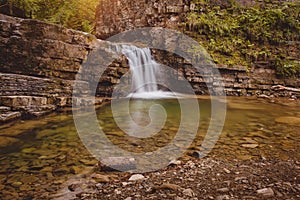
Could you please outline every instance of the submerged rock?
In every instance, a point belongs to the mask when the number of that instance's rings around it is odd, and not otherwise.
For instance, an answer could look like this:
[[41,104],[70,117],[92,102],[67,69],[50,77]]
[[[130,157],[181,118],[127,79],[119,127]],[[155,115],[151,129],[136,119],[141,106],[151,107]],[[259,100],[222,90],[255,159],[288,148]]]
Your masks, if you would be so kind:
[[287,116],[285,117],[280,117],[275,119],[276,122],[278,123],[282,123],[294,126],[300,126],[300,118],[298,117]]
[[249,148],[254,148],[258,147],[258,144],[242,144],[242,147]]
[[110,180],[109,176],[100,174],[96,174],[91,177],[98,183],[106,183],[110,182]]
[[6,147],[18,142],[20,142],[20,140],[16,138],[1,136],[0,137],[0,148]]
[[134,158],[124,157],[109,157],[101,160],[101,161],[103,161],[98,163],[101,172],[102,171],[127,171],[136,169],[136,161]]
[[11,185],[16,188],[18,188],[22,186],[24,184],[21,182],[13,182]]

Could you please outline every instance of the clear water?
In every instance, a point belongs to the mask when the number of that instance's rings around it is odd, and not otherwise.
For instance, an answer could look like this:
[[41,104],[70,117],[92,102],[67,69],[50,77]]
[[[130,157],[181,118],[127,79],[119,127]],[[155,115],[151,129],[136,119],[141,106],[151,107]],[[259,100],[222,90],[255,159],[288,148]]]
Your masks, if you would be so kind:
[[[84,170],[95,165],[98,161],[86,150],[77,134],[71,114],[53,114],[38,120],[19,122],[1,126],[0,137],[2,147],[0,154],[0,199],[46,198],[48,194],[53,194],[61,188],[63,184],[73,176],[80,173]],[[299,120],[300,116],[299,103],[287,102],[283,104],[273,104],[260,99],[236,98],[228,98],[228,106],[226,122],[220,138],[210,155],[215,155],[219,157],[231,157],[237,159],[276,159],[285,160],[289,159],[300,160],[300,151],[299,146],[300,138],[299,129],[300,125]],[[140,132],[134,129],[131,135],[126,134],[117,126],[112,116],[110,103],[97,110],[100,128],[102,127],[107,136],[115,145],[132,152],[150,152],[166,145],[173,139],[178,129],[180,118],[180,110],[177,99],[161,100],[142,100],[136,99],[131,102],[132,117],[139,125],[145,126],[151,122],[147,110],[153,103],[162,105],[165,109],[167,117],[165,124],[160,132],[149,137],[140,138],[133,135]],[[201,118],[198,133],[194,141],[182,157],[188,160],[188,155],[194,151],[199,150],[207,129],[210,119],[210,99],[199,99],[200,111]],[[11,138],[17,141],[6,146],[4,142]],[[123,117],[120,109],[119,117]]]

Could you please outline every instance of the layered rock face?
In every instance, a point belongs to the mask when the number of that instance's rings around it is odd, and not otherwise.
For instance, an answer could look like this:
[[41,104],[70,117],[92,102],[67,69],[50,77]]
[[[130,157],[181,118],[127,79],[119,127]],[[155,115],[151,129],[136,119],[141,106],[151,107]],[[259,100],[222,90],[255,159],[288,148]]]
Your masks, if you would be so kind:
[[[143,27],[163,27],[180,30],[184,23],[186,14],[195,9],[195,5],[189,0],[139,0],[135,1],[121,0],[100,0],[96,15],[96,37],[104,39],[127,30]],[[222,76],[222,80],[224,84],[227,95],[269,95],[299,98],[299,93],[292,91],[281,90],[279,91],[274,89],[273,86],[278,85],[283,85],[294,88],[300,87],[300,82],[299,78],[290,78],[278,77],[274,69],[269,63],[262,62],[253,67],[248,69],[244,66],[236,66],[230,67],[222,65],[217,66]],[[186,78],[191,84],[197,94],[208,94],[208,88],[215,88],[216,82],[220,82],[212,73],[208,79],[196,70],[192,65],[183,59],[171,53],[159,51],[156,50],[155,57],[159,62],[176,69],[179,78]],[[225,6],[230,2],[228,1],[214,1],[215,5]],[[171,39],[171,35],[157,42],[164,43]],[[247,1],[239,0],[240,4],[246,6],[252,3]]]
[[95,33],[98,38],[105,39],[111,36],[127,30],[129,30],[140,27],[164,27],[173,29],[175,28],[179,28],[182,23],[185,19],[185,15],[190,9],[190,0],[138,0],[134,1],[122,0],[100,0],[96,15],[96,22]]
[[[173,69],[171,73],[175,73],[179,80],[187,80],[193,88],[195,93],[201,95],[201,94],[208,95],[218,95],[218,86],[222,84],[227,95],[232,96],[254,96],[270,98],[271,97],[287,97],[295,99],[300,99],[300,91],[294,89],[300,87],[300,78],[284,78],[276,76],[276,71],[268,66],[268,63],[263,63],[249,69],[244,66],[236,66],[230,67],[222,65],[216,65],[215,68],[211,69],[205,74],[197,69],[189,62],[175,54],[169,52],[158,50],[153,50],[153,55],[157,61]],[[278,85],[287,86],[285,87],[278,87]],[[222,75],[217,77],[216,73]]]
[[[0,115],[0,122],[12,119],[18,117],[28,115],[39,116],[54,110],[59,107],[72,105],[72,99],[74,80],[84,61],[91,50],[94,49],[98,41],[95,36],[80,32],[63,28],[59,26],[35,20],[14,18],[4,15],[0,15],[0,53],[1,57],[0,62]],[[104,75],[99,84],[99,93],[103,96],[108,96],[111,92],[108,88],[120,78],[119,73],[110,73],[110,78]],[[83,77],[77,84],[80,84],[80,94],[90,94],[90,81],[88,76],[86,81]],[[110,66],[102,66],[109,69],[106,71],[116,71],[116,67],[125,62],[121,58],[114,61]],[[105,84],[107,87],[100,87]],[[79,99],[77,103],[82,103]]]
[[[86,104],[95,103],[90,99],[84,98],[94,93],[93,88],[96,88],[95,96],[100,97],[109,97],[122,76],[127,72],[129,68],[127,59],[122,56],[107,64],[97,63],[98,67],[104,71],[100,79],[98,76],[99,72],[92,67],[82,70],[81,66],[97,46],[107,42],[97,40],[96,36],[63,28],[59,26],[35,20],[14,18],[0,14],[0,122],[29,115],[34,116],[39,116],[64,106],[72,106],[72,93],[84,95],[82,99],[78,99],[75,103],[80,104]],[[104,1],[100,6],[111,6],[101,11],[102,16],[97,25],[97,33],[99,37],[105,38],[115,33],[135,27],[141,27],[145,25],[171,27],[179,24],[186,8],[184,1],[172,1],[165,5],[163,1],[129,1],[127,6],[113,7],[117,5],[122,5],[127,1],[108,1]],[[262,64],[250,69],[240,66],[229,68],[225,66],[218,66],[227,95],[270,95],[300,98],[299,92],[292,90],[283,90],[277,91],[272,87],[278,84],[290,87],[300,87],[300,79],[285,79],[277,77],[274,70]],[[214,88],[220,80],[213,76],[213,71],[208,78],[197,71],[191,64],[180,57],[164,51],[153,50],[154,57],[159,62],[175,69],[179,80],[184,78],[191,84],[196,94],[208,94],[208,88],[212,88],[214,94],[218,92]],[[73,91],[74,79],[79,76],[80,80],[75,83],[80,86],[80,91]],[[153,14],[145,15],[143,8],[152,8]],[[170,35],[165,35],[162,41],[167,42],[172,39]],[[148,17],[137,18],[141,15]],[[96,103],[102,101],[100,98]]]

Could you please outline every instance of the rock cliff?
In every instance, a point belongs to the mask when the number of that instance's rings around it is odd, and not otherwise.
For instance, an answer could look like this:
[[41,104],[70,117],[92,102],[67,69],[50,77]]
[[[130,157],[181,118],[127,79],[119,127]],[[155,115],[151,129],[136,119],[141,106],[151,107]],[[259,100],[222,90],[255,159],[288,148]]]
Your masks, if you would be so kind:
[[[21,116],[39,116],[52,111],[60,107],[73,105],[71,99],[73,90],[74,80],[83,62],[87,57],[90,51],[94,48],[98,41],[96,37],[92,35],[68,29],[55,25],[35,20],[15,18],[0,14],[0,53],[1,57],[0,62],[0,110],[1,114],[0,119],[0,123]],[[113,78],[104,78],[99,81],[103,84],[99,84],[99,93],[103,96],[107,96],[112,92],[107,89],[110,85],[108,79],[111,83]],[[83,93],[90,93],[89,81],[81,80],[80,87]],[[118,59],[107,68],[115,68],[122,59]],[[113,79],[118,80],[118,76]],[[105,84],[107,87],[101,87]]]
[[176,28],[180,28],[181,24],[185,19],[185,15],[190,9],[190,0],[138,0],[134,1],[122,0],[100,0],[96,15],[96,22],[95,33],[98,38],[105,39],[113,35],[124,31],[133,29],[139,27],[164,27],[173,29]]
[[[71,30],[55,25],[35,20],[10,17],[5,15],[0,15],[0,96],[0,123],[9,120],[16,118],[29,116],[39,116],[57,109],[57,108],[72,105],[72,95],[75,77],[84,61],[99,41],[95,36],[81,32]],[[290,87],[299,87],[300,83],[299,79],[285,79],[276,77],[275,70],[264,67],[263,63],[251,69],[247,69],[242,66],[237,66],[230,68],[222,66],[218,66],[224,82],[227,95],[269,95],[299,98],[300,96],[296,91],[276,91],[271,87],[278,84]],[[114,87],[119,81],[120,77],[128,71],[129,66],[126,58],[122,55],[107,66],[102,66],[105,70],[101,78],[97,80],[90,80],[90,77],[82,77],[80,82],[81,94],[90,94],[91,90],[91,84],[97,84],[96,97],[109,97],[114,89]],[[202,75],[198,73],[192,65],[183,59],[170,53],[153,49],[153,54],[156,60],[161,63],[176,69],[179,78],[186,78],[191,84],[197,94],[208,94],[207,88],[213,87],[216,80],[212,76],[208,82],[204,82]],[[162,12],[162,15],[153,15],[153,22],[147,21],[148,24],[155,26],[161,23],[160,19],[166,16],[173,17],[182,15],[176,9],[182,11],[187,8],[181,4],[174,4],[183,1],[175,1],[171,5],[176,7],[168,7],[169,11],[160,11],[159,1],[142,1],[148,5],[158,6],[155,12]],[[98,21],[98,36],[103,33],[99,30],[108,35],[127,29],[125,25],[119,26],[119,21],[121,24],[121,18],[117,19],[107,14],[108,20],[119,20],[116,24],[119,29],[111,29],[112,31],[106,31],[105,24],[100,25]],[[78,104],[89,103],[93,103],[91,100],[78,100]],[[131,2],[131,5],[138,6],[139,1]],[[137,22],[133,22],[129,27],[138,26]],[[123,1],[111,1],[115,4]],[[90,74],[98,72],[91,70]],[[136,12],[140,14],[140,9]],[[102,102],[100,98],[97,102]],[[171,13],[170,9],[174,9]]]

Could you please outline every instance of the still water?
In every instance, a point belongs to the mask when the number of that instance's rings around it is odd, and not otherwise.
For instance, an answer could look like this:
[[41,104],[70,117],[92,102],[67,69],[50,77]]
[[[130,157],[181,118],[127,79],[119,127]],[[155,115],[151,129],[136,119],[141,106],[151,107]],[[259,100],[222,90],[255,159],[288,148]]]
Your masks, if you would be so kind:
[[[97,161],[85,147],[77,133],[71,113],[56,113],[37,120],[20,121],[0,126],[0,199],[35,199],[47,198],[49,194],[55,194],[69,178],[96,165]],[[220,158],[224,157],[243,160],[250,159],[259,159],[300,160],[300,151],[299,147],[300,137],[299,131],[300,125],[300,115],[299,102],[270,103],[263,99],[243,98],[237,98],[229,97],[227,101],[227,114],[222,133],[218,141],[209,155],[214,155]],[[182,111],[177,100],[158,100],[130,100],[130,116],[126,115],[126,108],[124,102],[120,101],[116,103],[118,113],[113,114],[109,102],[97,110],[99,125],[111,143],[129,152],[144,153],[155,151],[169,144],[175,137],[182,119]],[[187,160],[191,154],[198,150],[202,150],[201,144],[205,136],[211,117],[210,107],[211,103],[207,98],[198,99],[200,112],[199,127],[196,135],[182,157]],[[149,115],[149,108],[155,104],[159,104],[165,109],[157,114],[155,109]],[[150,124],[154,126],[145,130],[136,127],[146,127]],[[191,108],[187,111],[191,113],[198,109]],[[122,122],[122,129],[117,126],[117,122]],[[101,149],[101,143],[95,147]],[[173,159],[170,154],[169,160]],[[185,138],[190,140],[190,136]],[[191,114],[190,117],[195,117]]]

